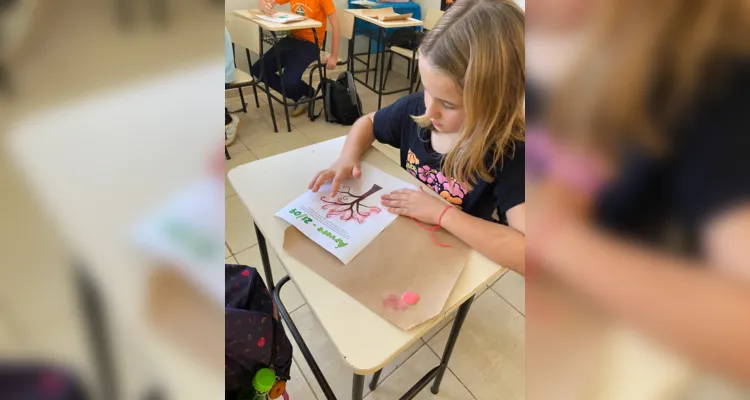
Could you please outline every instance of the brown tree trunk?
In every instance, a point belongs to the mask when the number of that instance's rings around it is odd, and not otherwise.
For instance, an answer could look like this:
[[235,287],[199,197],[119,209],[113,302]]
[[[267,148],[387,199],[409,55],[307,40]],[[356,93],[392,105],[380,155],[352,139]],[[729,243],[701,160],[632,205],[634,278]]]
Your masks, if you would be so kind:
[[362,201],[371,195],[383,189],[382,188],[376,184],[374,184],[369,190],[360,196],[358,197],[357,201],[360,202]]

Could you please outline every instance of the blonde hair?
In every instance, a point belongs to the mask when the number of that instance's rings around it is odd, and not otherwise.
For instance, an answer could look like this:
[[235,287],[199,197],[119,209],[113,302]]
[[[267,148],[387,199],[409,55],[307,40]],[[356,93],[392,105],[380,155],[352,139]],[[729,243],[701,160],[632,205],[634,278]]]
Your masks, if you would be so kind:
[[[588,147],[594,147],[617,159],[624,144],[635,144],[656,154],[669,152],[668,129],[682,118],[701,88],[697,84],[710,73],[717,73],[723,59],[750,54],[750,11],[747,0],[706,0],[694,1],[672,0],[611,0],[602,2],[588,45],[574,70],[553,96],[550,111],[550,122],[557,133],[570,140]],[[712,86],[718,86],[719,82],[712,80]]]
[[[523,142],[525,135],[524,99],[525,88],[524,13],[512,0],[459,0],[445,14],[431,31],[425,37],[420,46],[420,59],[429,62],[434,68],[452,78],[462,93],[466,116],[457,143],[444,157],[442,174],[470,187],[480,180],[490,182],[494,180],[493,173],[495,166],[502,163],[504,153],[515,153],[515,142]],[[425,115],[413,117],[422,128],[435,129]]]

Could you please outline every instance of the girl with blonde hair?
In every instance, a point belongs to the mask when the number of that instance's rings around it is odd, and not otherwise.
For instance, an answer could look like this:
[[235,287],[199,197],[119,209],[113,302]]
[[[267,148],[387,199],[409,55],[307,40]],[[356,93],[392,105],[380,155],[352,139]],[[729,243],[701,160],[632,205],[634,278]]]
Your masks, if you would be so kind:
[[579,57],[550,89],[547,104],[532,109],[544,111],[546,138],[529,134],[529,156],[534,165],[547,164],[538,178],[528,182],[532,207],[527,255],[533,272],[527,286],[528,316],[533,320],[536,298],[545,298],[535,289],[538,275],[577,293],[576,298],[662,342],[691,360],[750,383],[750,248],[750,108],[750,6],[742,0],[684,2],[677,0],[647,1],[603,0],[588,2],[594,17]]
[[401,166],[453,206],[449,207],[423,190],[398,190],[382,196],[382,203],[391,212],[444,228],[487,257],[520,273],[524,271],[525,188],[524,181],[524,13],[513,1],[497,0],[458,1],[425,37],[419,48],[419,68],[425,92],[411,94],[380,110],[360,118],[351,129],[339,158],[330,168],[318,173],[310,184],[310,189],[317,192],[324,183],[332,181],[331,189],[335,194],[344,179],[361,177],[360,157],[375,140],[400,149]]

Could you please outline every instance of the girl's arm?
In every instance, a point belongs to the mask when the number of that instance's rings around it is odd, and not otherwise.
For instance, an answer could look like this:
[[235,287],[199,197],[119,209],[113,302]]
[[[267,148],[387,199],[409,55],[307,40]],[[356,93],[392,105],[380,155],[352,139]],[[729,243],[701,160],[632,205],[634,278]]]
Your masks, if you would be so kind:
[[402,189],[381,196],[381,204],[388,208],[388,212],[409,217],[433,225],[440,225],[469,246],[484,255],[491,260],[520,274],[525,275],[525,204],[517,205],[506,212],[510,227],[478,218],[457,209],[451,208],[444,212],[447,205],[432,194],[431,189],[420,188],[420,190]]
[[[535,255],[545,270],[582,294],[591,303],[697,361],[720,370],[746,382],[750,382],[750,297],[750,281],[719,273],[719,268],[713,268],[688,260],[679,258],[616,238],[585,224],[569,222],[550,224],[539,229],[546,232],[533,237],[534,242],[543,240],[547,243],[535,243],[544,248]],[[747,240],[750,235],[750,214],[745,211],[724,219],[728,225],[712,229],[716,231],[732,232],[735,236],[730,250],[718,250],[724,256],[715,256],[709,261],[717,266],[717,260],[741,260],[747,268],[750,252]]]
[[361,168],[360,163],[361,157],[365,150],[369,148],[375,140],[373,125],[374,112],[359,118],[352,127],[346,138],[341,154],[338,160],[328,169],[318,172],[311,182],[308,188],[315,192],[319,190],[322,185],[329,181],[333,180],[331,189],[333,194],[337,192],[342,181],[349,178],[357,178],[361,177]]
[[372,112],[361,117],[355,122],[347,136],[342,150],[341,157],[359,161],[363,153],[372,145],[375,140],[373,121],[375,112]]
[[521,204],[508,211],[508,217],[511,227],[481,219],[455,209],[448,210],[443,217],[441,226],[475,250],[479,252],[494,262],[525,276],[525,238],[522,227],[514,224],[511,214],[515,215],[518,224],[522,221],[525,205]]

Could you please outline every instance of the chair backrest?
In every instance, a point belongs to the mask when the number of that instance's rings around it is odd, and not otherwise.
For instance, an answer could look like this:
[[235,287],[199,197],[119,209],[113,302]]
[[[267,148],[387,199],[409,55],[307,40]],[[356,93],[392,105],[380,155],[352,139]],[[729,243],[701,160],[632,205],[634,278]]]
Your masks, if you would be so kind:
[[[336,14],[338,18],[339,22],[340,30],[340,36],[345,39],[352,40],[352,36],[355,20],[354,15],[344,11],[338,12],[337,10]],[[324,41],[324,48],[330,48],[332,45],[332,41],[329,40],[332,34],[332,27],[329,22],[326,26],[326,31]]]
[[437,9],[427,9],[426,17],[425,18],[423,27],[427,30],[432,30],[436,25],[440,19],[441,19],[445,12]]
[[255,24],[243,18],[228,12],[225,16],[225,25],[233,43],[247,49],[256,54],[259,54],[260,50],[259,45],[259,38],[258,25]]
[[355,20],[354,15],[348,12],[343,11],[335,13],[338,16],[340,28],[340,36],[348,40],[352,40],[352,36]]

